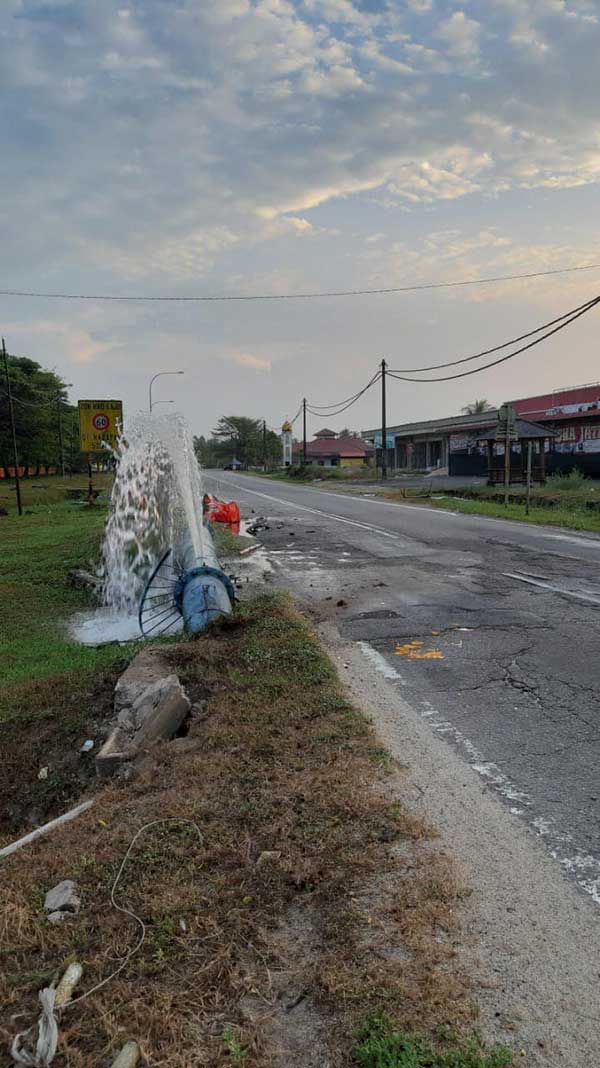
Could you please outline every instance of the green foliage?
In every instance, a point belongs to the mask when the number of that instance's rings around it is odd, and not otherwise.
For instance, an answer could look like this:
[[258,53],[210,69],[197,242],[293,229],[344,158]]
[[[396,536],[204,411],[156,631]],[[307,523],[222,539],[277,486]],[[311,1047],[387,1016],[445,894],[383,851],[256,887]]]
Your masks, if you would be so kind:
[[512,1053],[504,1048],[497,1047],[485,1052],[476,1041],[464,1043],[444,1043],[441,1049],[435,1049],[426,1038],[395,1031],[390,1021],[383,1016],[367,1020],[358,1034],[354,1060],[361,1068],[509,1068],[513,1063]]
[[584,487],[584,485],[590,481],[584,473],[579,469],[575,467],[567,472],[557,472],[549,476],[547,480],[547,485],[552,489],[563,491],[578,490]]
[[[65,461],[69,465],[72,456],[79,463],[78,428],[77,410],[67,403],[67,385],[55,372],[45,369],[29,358],[8,355],[8,365],[15,419],[19,460],[24,466],[49,465],[58,465],[60,461],[59,420],[59,407],[62,426]],[[0,466],[7,467],[13,465],[13,447],[9,415],[9,406],[3,361],[0,357]]]
[[259,466],[265,457],[268,465],[279,464],[282,456],[282,447],[279,435],[268,429],[263,433],[263,420],[240,416],[222,416],[211,437],[207,439],[203,435],[194,439],[196,454],[202,467],[221,467],[236,459],[246,466]]
[[243,1065],[246,1058],[246,1051],[235,1037],[231,1028],[226,1028],[223,1034],[223,1043],[231,1059],[232,1064],[237,1065]]
[[486,398],[482,398],[468,404],[461,409],[461,412],[468,415],[481,414],[495,409]]

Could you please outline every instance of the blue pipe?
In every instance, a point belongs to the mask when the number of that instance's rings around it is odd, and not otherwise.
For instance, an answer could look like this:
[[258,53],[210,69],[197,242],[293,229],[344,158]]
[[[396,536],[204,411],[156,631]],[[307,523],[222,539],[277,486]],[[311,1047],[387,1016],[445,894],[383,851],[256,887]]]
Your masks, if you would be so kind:
[[230,614],[235,597],[235,591],[231,580],[220,568],[199,563],[182,574],[176,584],[174,594],[176,604],[183,617],[185,629],[188,633],[195,634],[203,630],[215,619],[224,614]]

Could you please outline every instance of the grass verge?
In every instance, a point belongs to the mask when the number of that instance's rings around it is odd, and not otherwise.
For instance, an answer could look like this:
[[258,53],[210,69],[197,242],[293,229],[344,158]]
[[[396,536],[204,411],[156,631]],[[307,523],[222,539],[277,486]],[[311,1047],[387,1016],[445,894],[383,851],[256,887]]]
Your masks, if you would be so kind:
[[[354,1035],[364,1017],[385,1011],[395,1030],[429,1035],[434,1048],[449,1050],[434,1037],[441,1023],[466,1035],[476,1021],[468,979],[457,966],[455,948],[463,887],[426,828],[399,802],[400,772],[383,762],[369,723],[351,705],[309,625],[283,596],[270,594],[240,605],[236,613],[197,639],[164,648],[199,711],[187,736],[152,748],[145,754],[128,783],[114,782],[97,795],[94,807],[47,842],[19,852],[7,864],[0,919],[0,1000],[4,1006],[2,1032],[5,1043],[15,1031],[13,1013],[38,1014],[37,990],[74,957],[84,963],[83,991],[108,975],[138,937],[132,921],[109,906],[110,887],[132,837],[145,823],[168,815],[194,820],[202,831],[201,843],[191,827],[172,825],[149,830],[138,842],[119,889],[118,901],[144,918],[147,941],[119,976],[61,1019],[60,1061],[72,1068],[101,1068],[128,1037],[140,1041],[147,1063],[182,1068],[260,1068],[282,1064],[313,1065],[316,1048],[333,1068],[362,1063]],[[81,912],[58,926],[49,925],[40,908],[46,890],[64,877],[76,880],[83,903]],[[478,1062],[438,1062],[473,1068]]]
[[557,526],[583,531],[600,532],[600,513],[588,510],[585,506],[566,503],[551,508],[538,506],[532,501],[528,515],[524,504],[510,503],[506,506],[502,503],[481,498],[477,499],[464,499],[452,496],[446,498],[430,499],[427,503],[434,507],[450,510],[469,515],[482,515],[500,518],[517,520],[534,524]]
[[[87,474],[79,474],[63,478],[58,476],[23,478],[20,483],[23,509],[38,509],[64,502],[69,493],[77,491],[87,492],[88,484]],[[0,507],[4,508],[12,515],[17,515],[15,482],[11,480],[1,480],[0,485]],[[105,473],[93,474],[93,487],[104,495],[108,492],[112,483],[112,475]]]
[[[3,736],[3,774],[0,778],[0,835],[11,836],[16,828],[50,818],[81,790],[81,781],[93,773],[93,755],[81,757],[78,750],[85,738],[95,737],[112,710],[112,688],[130,653],[115,645],[93,650],[71,641],[65,625],[70,614],[91,606],[90,593],[70,587],[66,573],[73,567],[90,568],[98,557],[98,548],[106,514],[103,506],[84,507],[63,503],[36,507],[22,517],[11,516],[0,519],[2,538],[0,573],[2,684],[0,691],[0,725]],[[46,768],[45,777],[37,777]]]

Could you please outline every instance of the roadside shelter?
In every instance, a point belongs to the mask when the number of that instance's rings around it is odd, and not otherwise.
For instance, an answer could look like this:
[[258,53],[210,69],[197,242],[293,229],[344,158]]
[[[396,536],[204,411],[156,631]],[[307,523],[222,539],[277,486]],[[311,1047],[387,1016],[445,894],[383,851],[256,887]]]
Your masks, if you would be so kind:
[[[546,479],[546,455],[551,439],[555,436],[554,431],[541,425],[517,418],[515,422],[516,440],[511,441],[510,470],[510,483],[527,483],[527,467],[528,445],[532,444],[532,467],[531,474],[532,482],[544,483]],[[478,438],[478,443],[487,447],[488,485],[505,484],[505,443],[497,438],[497,425],[484,430]]]

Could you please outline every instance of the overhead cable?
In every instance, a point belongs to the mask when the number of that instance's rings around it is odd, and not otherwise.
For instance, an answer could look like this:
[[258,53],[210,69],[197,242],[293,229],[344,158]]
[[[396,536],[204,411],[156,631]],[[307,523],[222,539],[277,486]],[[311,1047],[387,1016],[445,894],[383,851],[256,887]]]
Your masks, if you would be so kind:
[[332,418],[344,412],[359,400],[378,380],[381,376],[381,371],[378,370],[363,388],[350,398],[339,402],[335,411],[320,411],[317,407],[307,404],[306,410],[312,415],[317,418],[324,419]]
[[444,282],[435,282],[393,287],[385,287],[366,289],[332,290],[277,294],[232,294],[191,296],[153,295],[104,294],[77,293],[4,289],[0,290],[0,296],[84,301],[88,300],[120,302],[166,302],[170,303],[183,302],[268,301],[344,297],[398,293],[482,285],[498,282],[521,280],[600,269],[600,262],[572,267],[563,267],[547,270]]
[[325,405],[311,404],[311,409],[323,410],[337,408],[350,402],[354,402],[354,400],[359,398],[368,388],[370,388],[381,375],[381,370],[378,369],[363,389],[349,397],[332,404]]
[[597,297],[568,319],[562,322],[552,330],[524,346],[504,356],[481,367],[451,375],[428,378],[413,378],[394,372],[390,372],[390,377],[400,380],[413,382],[430,383],[452,380],[476,374],[498,365],[532,348],[569,325],[599,303],[600,297]]
[[478,359],[518,343],[568,318],[578,312],[588,310],[596,304],[599,298],[595,297],[558,317],[518,337],[468,357],[431,366],[411,368],[389,368],[389,373],[403,374],[408,373],[417,373],[454,366]]

